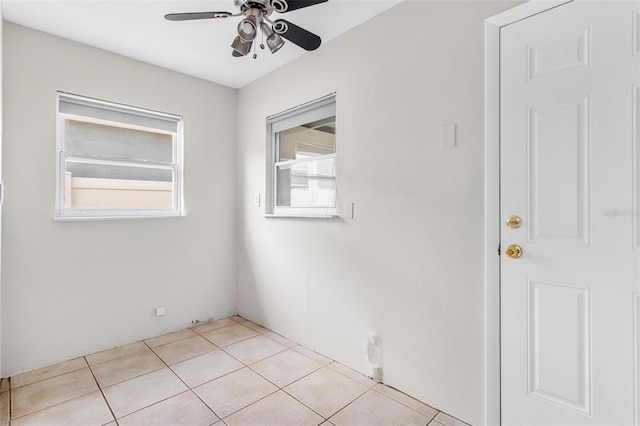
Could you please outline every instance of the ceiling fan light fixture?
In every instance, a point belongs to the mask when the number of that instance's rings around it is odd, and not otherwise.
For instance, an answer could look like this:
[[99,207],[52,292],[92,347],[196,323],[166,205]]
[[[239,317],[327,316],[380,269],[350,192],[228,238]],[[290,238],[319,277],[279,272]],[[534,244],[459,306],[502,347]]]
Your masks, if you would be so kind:
[[263,33],[266,38],[266,43],[270,50],[272,54],[277,52],[285,43],[281,36],[273,31],[268,24],[264,23],[261,26],[261,28]]
[[247,41],[243,40],[240,36],[237,36],[234,40],[231,46],[234,50],[243,56],[245,56],[250,52],[252,45],[252,41]]
[[241,39],[247,42],[253,41],[256,36],[257,32],[257,21],[255,16],[251,15],[240,21],[237,28],[238,34]]
[[276,53],[285,43],[281,36],[273,32],[266,40],[267,45],[271,51],[272,53]]

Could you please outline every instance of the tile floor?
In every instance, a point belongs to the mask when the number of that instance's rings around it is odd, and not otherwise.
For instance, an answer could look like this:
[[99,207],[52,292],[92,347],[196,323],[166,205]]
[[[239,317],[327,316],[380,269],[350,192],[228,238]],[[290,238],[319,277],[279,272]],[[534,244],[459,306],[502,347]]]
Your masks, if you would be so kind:
[[109,425],[214,425],[219,426],[306,425],[343,426],[407,425],[458,426],[466,424],[391,388],[374,382],[361,374],[240,317],[235,316],[79,358],[0,381],[0,425]]

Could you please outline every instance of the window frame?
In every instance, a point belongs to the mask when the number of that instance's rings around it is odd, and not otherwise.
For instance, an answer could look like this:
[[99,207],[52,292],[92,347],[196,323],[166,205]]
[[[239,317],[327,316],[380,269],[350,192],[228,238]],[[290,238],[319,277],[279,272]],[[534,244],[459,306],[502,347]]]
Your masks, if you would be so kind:
[[[270,217],[330,218],[338,217],[337,213],[338,197],[338,170],[337,165],[338,137],[336,131],[335,144],[336,148],[334,153],[319,155],[312,159],[276,161],[279,157],[280,133],[289,129],[324,118],[334,117],[337,124],[337,105],[336,92],[273,115],[267,117],[267,164],[265,216]],[[330,207],[299,207],[277,206],[277,173],[278,167],[284,164],[295,164],[305,162],[316,161],[330,158],[334,158],[336,170],[335,175],[335,186],[334,205]]]
[[[183,193],[183,117],[176,115],[59,91],[56,97],[56,186],[54,220],[60,221],[107,220],[149,218],[165,218],[185,216]],[[172,183],[173,209],[99,209],[65,208],[65,200],[66,164],[67,160],[115,166],[159,169],[172,171],[173,178]],[[65,126],[67,120],[71,120],[120,128],[165,134],[172,136],[172,163],[158,161],[127,159],[106,156],[69,153],[65,151]],[[105,116],[126,117],[128,122],[120,121],[61,111],[61,102],[103,112]],[[175,126],[175,130],[160,129],[144,122],[151,123],[170,122],[171,127]]]

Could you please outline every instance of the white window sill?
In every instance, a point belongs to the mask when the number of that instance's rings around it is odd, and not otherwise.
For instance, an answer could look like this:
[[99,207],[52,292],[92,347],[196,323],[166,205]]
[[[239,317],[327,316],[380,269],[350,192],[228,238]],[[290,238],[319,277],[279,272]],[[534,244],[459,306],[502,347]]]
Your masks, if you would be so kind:
[[324,215],[316,214],[309,214],[297,213],[299,214],[291,213],[281,213],[277,214],[265,214],[264,217],[269,218],[298,218],[321,219],[336,219],[341,218],[336,214],[322,214]]
[[133,215],[111,216],[54,216],[52,220],[59,222],[89,221],[129,220],[146,219],[146,220],[153,219],[163,219],[180,218],[186,216],[185,214],[173,214],[171,215]]

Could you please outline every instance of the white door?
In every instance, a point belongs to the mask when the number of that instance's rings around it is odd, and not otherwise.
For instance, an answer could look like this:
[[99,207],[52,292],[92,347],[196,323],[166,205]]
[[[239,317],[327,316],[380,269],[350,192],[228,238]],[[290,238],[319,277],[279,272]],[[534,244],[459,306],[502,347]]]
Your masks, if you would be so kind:
[[[577,0],[501,28],[501,379],[502,423],[508,425],[631,425],[637,422],[638,381],[640,301],[640,101],[640,1],[585,1]],[[518,244],[522,250],[521,258],[507,257],[509,244]],[[520,216],[522,225],[510,227],[505,223],[510,216]]]

